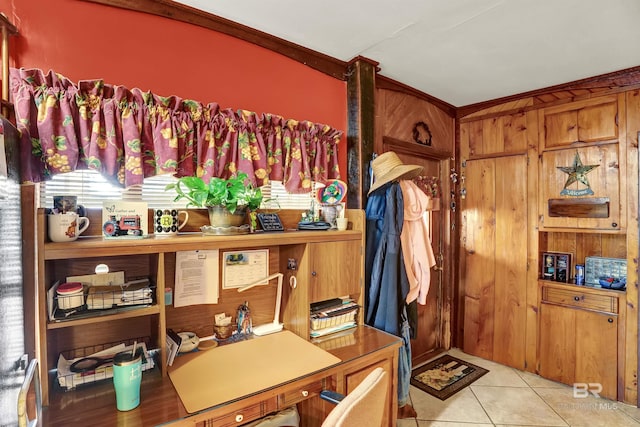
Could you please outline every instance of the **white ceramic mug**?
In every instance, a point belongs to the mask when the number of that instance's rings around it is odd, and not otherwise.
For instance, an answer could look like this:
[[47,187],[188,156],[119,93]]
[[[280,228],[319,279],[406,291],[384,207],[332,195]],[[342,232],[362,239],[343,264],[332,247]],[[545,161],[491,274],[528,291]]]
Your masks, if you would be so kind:
[[[165,209],[155,209],[154,212],[153,227],[155,236],[160,237],[174,236],[178,234],[178,231],[182,229],[187,223],[189,216],[188,212],[184,210],[180,210],[173,208],[169,208]],[[183,222],[180,222],[180,215],[184,216]]]
[[68,242],[77,240],[78,236],[87,229],[90,223],[89,219],[86,217],[82,217],[73,212],[68,212],[64,214],[52,214],[48,215],[48,234],[51,241],[56,242]]
[[344,231],[347,229],[348,223],[348,218],[341,218],[339,217],[335,219],[337,228],[340,231]]

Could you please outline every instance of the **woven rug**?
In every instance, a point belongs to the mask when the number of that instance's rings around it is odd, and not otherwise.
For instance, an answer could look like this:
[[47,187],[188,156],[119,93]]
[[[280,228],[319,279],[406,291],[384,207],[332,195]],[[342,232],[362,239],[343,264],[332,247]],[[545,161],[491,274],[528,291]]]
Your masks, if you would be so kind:
[[452,356],[446,354],[422,366],[415,368],[412,372],[410,383],[414,386],[442,400],[445,400],[489,372],[488,370],[472,364]]

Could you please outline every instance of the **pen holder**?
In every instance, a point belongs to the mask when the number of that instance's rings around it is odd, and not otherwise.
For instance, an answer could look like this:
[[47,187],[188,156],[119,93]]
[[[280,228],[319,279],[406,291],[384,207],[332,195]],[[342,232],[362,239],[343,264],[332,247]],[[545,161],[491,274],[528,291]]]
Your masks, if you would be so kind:
[[238,326],[234,323],[227,325],[214,325],[214,331],[215,335],[218,340],[224,340],[229,338],[237,327]]

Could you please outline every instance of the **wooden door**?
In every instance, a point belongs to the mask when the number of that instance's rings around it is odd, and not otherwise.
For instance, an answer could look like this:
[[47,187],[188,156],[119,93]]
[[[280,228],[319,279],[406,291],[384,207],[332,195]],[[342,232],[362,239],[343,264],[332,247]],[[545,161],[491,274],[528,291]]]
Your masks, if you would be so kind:
[[523,155],[473,160],[467,160],[465,171],[466,197],[462,204],[463,214],[463,275],[461,279],[464,283],[464,351],[523,370],[525,365],[527,262],[528,255],[527,234],[528,227],[527,214],[527,158]]
[[[450,324],[449,319],[450,313],[445,306],[447,286],[449,290],[453,286],[449,283],[452,262],[448,242],[448,237],[444,235],[448,232],[447,221],[448,209],[442,202],[444,198],[440,197],[436,202],[434,209],[428,212],[430,228],[431,245],[435,255],[437,264],[431,271],[431,281],[426,304],[418,306],[417,333],[416,338],[411,340],[412,358],[413,365],[421,363],[429,359],[431,354],[442,348],[448,348],[448,344],[443,341],[446,325]],[[446,192],[449,167],[449,160],[430,156],[426,153],[412,152],[404,152],[401,147],[395,146],[391,147],[385,144],[385,148],[396,152],[404,164],[415,164],[423,166],[422,176],[436,177],[440,179],[442,191]]]

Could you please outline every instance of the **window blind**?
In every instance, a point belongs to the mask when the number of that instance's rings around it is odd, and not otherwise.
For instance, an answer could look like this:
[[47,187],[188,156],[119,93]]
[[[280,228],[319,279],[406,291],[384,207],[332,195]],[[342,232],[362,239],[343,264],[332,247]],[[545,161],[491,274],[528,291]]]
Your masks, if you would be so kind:
[[[130,187],[125,189],[112,184],[96,171],[88,170],[79,170],[56,175],[51,179],[40,184],[41,196],[40,200],[42,208],[53,207],[53,195],[75,195],[79,204],[87,208],[102,208],[103,201],[115,200],[144,201],[148,203],[149,208],[164,208],[168,207],[185,208],[186,204],[185,200],[174,202],[175,192],[171,190],[165,191],[166,185],[177,180],[172,175],[165,175],[146,178],[143,185]],[[296,209],[307,210],[311,208],[311,202],[315,196],[316,187],[321,187],[321,185],[314,185],[314,191],[304,194],[288,194],[282,183],[278,181],[271,181],[270,185],[262,186],[263,196],[263,209]]]

